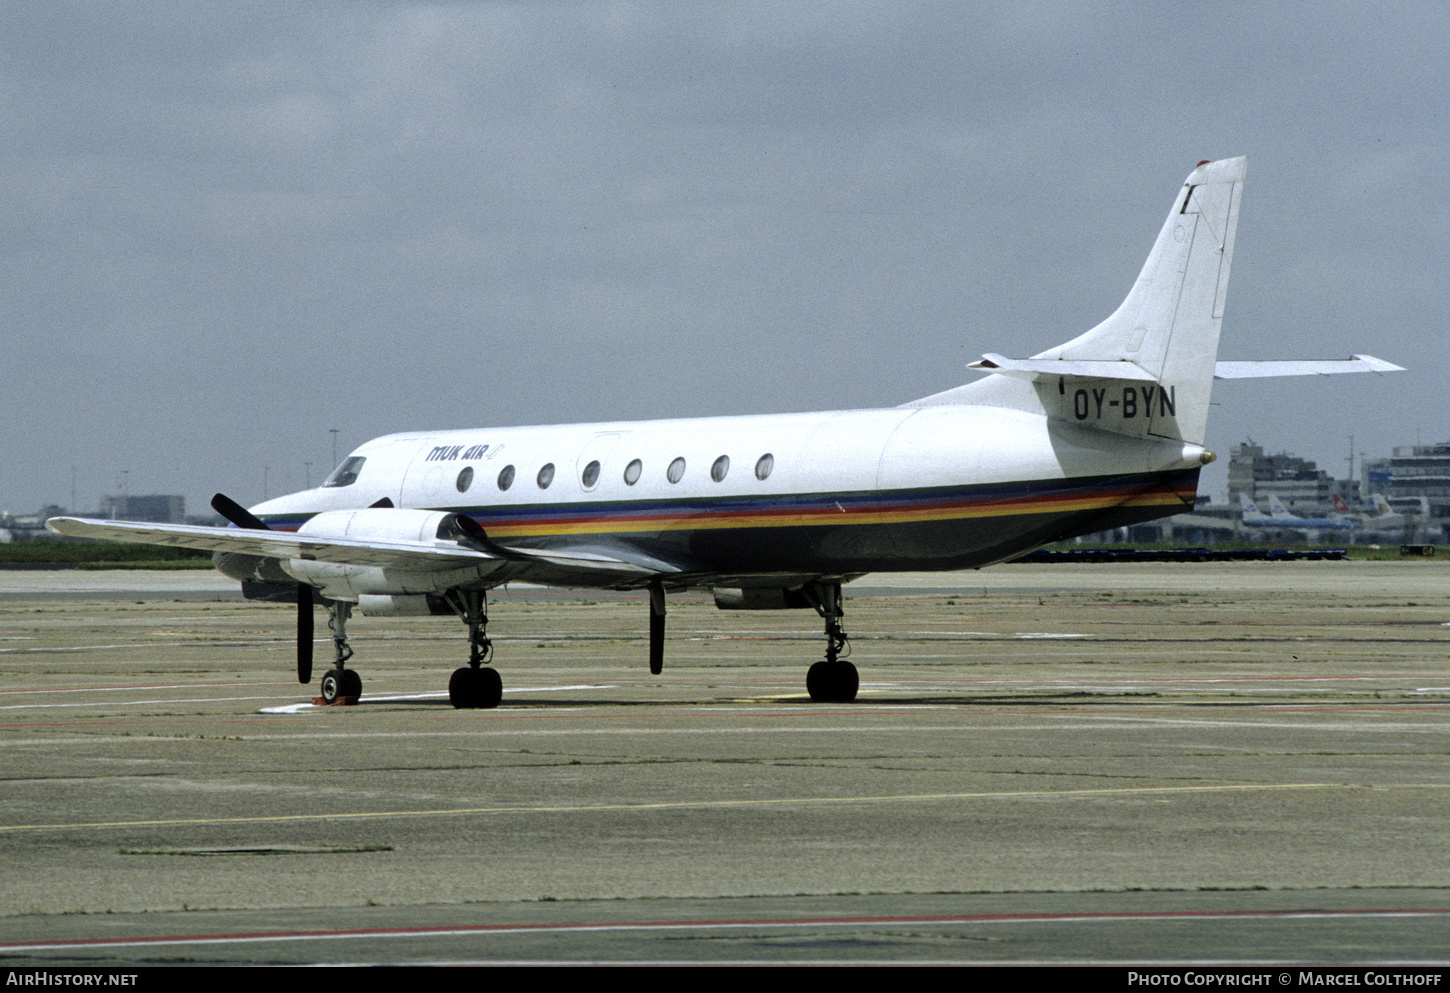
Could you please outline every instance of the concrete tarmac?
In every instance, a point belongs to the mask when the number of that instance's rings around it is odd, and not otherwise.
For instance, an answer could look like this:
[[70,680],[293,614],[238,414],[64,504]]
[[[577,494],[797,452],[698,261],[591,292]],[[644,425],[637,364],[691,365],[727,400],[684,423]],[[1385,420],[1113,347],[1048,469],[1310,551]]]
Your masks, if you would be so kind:
[[846,621],[863,687],[854,705],[812,705],[803,693],[804,668],[821,653],[820,621],[810,612],[717,612],[706,595],[671,597],[665,674],[646,670],[647,604],[642,596],[517,588],[497,594],[490,617],[504,701],[495,711],[454,711],[446,701],[446,678],[467,654],[464,626],[450,618],[356,618],[348,625],[365,691],[359,707],[315,708],[293,674],[292,609],[243,601],[212,573],[0,573],[0,952],[8,965],[252,962],[762,961],[1442,963],[1450,959],[1450,672],[1450,566],[1437,562],[1017,565],[964,574],[869,577],[849,590]]

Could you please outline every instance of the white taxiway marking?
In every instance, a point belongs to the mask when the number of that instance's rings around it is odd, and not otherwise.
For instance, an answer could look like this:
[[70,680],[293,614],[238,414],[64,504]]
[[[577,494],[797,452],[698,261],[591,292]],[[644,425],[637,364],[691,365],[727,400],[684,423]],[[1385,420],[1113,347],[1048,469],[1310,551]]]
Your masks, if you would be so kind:
[[240,945],[267,942],[316,942],[352,940],[408,939],[532,935],[597,932],[791,930],[900,925],[924,926],[999,925],[1051,926],[1066,923],[1119,925],[1125,922],[1162,923],[1282,919],[1299,920],[1402,918],[1434,918],[1450,913],[1443,908],[1369,909],[1290,911],[1263,911],[1259,910],[1031,913],[887,916],[883,915],[825,916],[802,919],[757,918],[663,921],[615,921],[499,924],[260,932],[248,933],[85,938],[0,944],[0,950],[7,952],[136,947]]
[[[264,699],[276,699],[277,695],[265,696],[216,697],[202,698],[164,698],[124,701],[106,701],[106,706],[172,705],[177,704],[231,702]],[[27,709],[65,709],[97,706],[95,701],[48,704],[31,703],[0,706],[0,710]]]

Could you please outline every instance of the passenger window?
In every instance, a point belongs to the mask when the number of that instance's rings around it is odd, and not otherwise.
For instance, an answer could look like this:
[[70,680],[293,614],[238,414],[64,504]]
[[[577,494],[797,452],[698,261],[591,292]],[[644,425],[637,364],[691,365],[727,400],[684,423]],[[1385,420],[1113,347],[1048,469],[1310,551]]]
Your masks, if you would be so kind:
[[686,463],[684,457],[676,457],[670,464],[667,470],[667,479],[672,484],[677,484],[682,478],[685,471]]
[[600,473],[601,466],[599,461],[595,460],[590,462],[586,467],[582,475],[581,480],[583,486],[586,490],[594,488],[598,481]]
[[634,459],[626,466],[623,477],[626,484],[631,486],[635,485],[641,476],[642,472],[642,461],[639,459]]
[[474,477],[474,471],[472,467],[465,467],[459,474],[456,481],[456,487],[459,493],[466,492],[470,487]]
[[345,487],[355,482],[366,459],[362,457],[352,456],[342,461],[322,484],[323,487]]
[[499,474],[497,482],[499,490],[504,491],[508,490],[514,482],[515,476],[515,467],[512,465],[508,465],[503,468]]
[[547,489],[552,482],[555,472],[555,467],[553,463],[547,463],[540,469],[536,479],[539,489]]
[[716,459],[711,468],[711,478],[717,483],[723,481],[728,473],[730,465],[730,458],[726,455],[722,455]]
[[755,468],[755,474],[757,478],[762,481],[766,480],[772,472],[774,464],[774,459],[772,454],[768,453],[761,456],[757,462]]

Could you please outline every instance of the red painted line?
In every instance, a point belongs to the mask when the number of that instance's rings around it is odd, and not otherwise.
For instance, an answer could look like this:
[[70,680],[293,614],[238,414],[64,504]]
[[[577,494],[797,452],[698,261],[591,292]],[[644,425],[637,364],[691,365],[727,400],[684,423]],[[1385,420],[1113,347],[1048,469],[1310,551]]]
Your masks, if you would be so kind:
[[119,937],[0,943],[0,952],[48,949],[362,939],[603,931],[690,930],[762,928],[844,927],[871,925],[914,925],[1097,923],[1132,921],[1234,920],[1249,919],[1328,919],[1354,917],[1394,917],[1439,916],[1450,914],[1447,907],[1379,910],[1361,909],[1336,910],[1184,911],[993,914],[730,919],[667,921],[653,920],[531,924],[464,925],[446,927],[373,928]]

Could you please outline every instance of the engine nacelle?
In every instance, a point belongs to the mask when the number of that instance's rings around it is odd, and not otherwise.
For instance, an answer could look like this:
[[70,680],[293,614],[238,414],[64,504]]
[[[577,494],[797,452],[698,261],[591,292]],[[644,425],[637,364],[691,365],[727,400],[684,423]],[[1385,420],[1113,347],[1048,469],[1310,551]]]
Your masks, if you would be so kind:
[[456,515],[448,512],[379,507],[359,509],[327,511],[314,515],[297,529],[297,534],[329,538],[343,538],[388,542],[436,545],[441,537],[456,538],[460,533],[455,526],[450,526]]
[[362,594],[358,599],[359,610],[366,616],[394,617],[399,616],[447,616],[453,613],[444,601],[436,597],[427,595],[388,595]]
[[[441,593],[452,588],[473,584],[508,565],[505,560],[484,560],[456,565],[440,562],[438,568],[351,565],[292,557],[281,564],[285,571],[299,581],[318,587],[326,597],[355,601],[366,595],[399,596]],[[325,538],[344,538],[432,549],[459,545],[459,539],[467,536],[458,523],[458,515],[449,512],[386,508],[320,512],[298,528],[298,534]]]
[[776,588],[715,588],[713,592],[715,604],[719,610],[763,610],[808,609],[812,606],[810,602],[800,591]]

